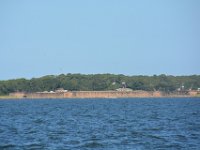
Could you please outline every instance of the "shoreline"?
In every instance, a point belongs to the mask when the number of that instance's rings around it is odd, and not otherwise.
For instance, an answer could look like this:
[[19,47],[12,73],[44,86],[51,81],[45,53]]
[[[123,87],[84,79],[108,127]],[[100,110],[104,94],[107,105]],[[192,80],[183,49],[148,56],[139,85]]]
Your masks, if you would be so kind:
[[197,91],[197,93],[184,92],[180,93],[181,92],[175,92],[169,93],[158,91],[143,91],[139,90],[137,91],[75,91],[59,92],[55,92],[51,93],[43,92],[29,93],[19,92],[11,93],[8,95],[6,95],[0,96],[0,99],[83,99],[102,98],[112,99],[125,98],[199,98],[200,96],[200,95]]
[[80,99],[84,99],[82,100],[87,99],[136,99],[134,98],[140,99],[153,98],[151,99],[164,98],[162,99],[168,98],[170,99],[173,98],[171,99],[176,98],[200,98],[200,96],[170,96],[166,97],[168,96],[163,97],[165,96],[161,97],[122,97],[118,98],[120,97],[116,98],[47,98],[49,97],[43,98],[45,97],[41,98],[23,98],[11,97],[7,97],[5,98],[0,96],[0,101],[3,100],[40,100],[53,99],[51,100],[56,99],[62,100],[75,99],[73,100]]

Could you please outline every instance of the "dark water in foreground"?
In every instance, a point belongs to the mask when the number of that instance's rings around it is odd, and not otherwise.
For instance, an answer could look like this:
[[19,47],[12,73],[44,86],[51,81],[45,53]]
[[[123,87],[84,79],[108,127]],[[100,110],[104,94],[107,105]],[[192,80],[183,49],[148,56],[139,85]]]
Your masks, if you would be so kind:
[[143,149],[200,149],[200,98],[160,98],[145,99],[89,99],[49,100],[0,100],[0,149],[70,149],[79,149],[83,150],[88,149],[96,149],[121,150],[134,149],[138,150]]

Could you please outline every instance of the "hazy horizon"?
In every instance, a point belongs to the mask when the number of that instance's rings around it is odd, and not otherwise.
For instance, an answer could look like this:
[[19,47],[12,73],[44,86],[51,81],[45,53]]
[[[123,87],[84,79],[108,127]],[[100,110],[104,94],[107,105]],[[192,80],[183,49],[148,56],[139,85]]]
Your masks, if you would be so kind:
[[178,76],[183,75],[200,75],[200,65],[199,61],[200,49],[200,1],[196,0],[191,1],[187,0],[150,1],[146,0],[136,1],[129,0],[125,1],[104,0],[100,1],[89,0],[83,1],[78,0],[74,1],[66,1],[62,0],[56,1],[40,0],[29,1],[21,0],[17,1],[11,0],[12,1],[1,0],[0,5],[0,65],[1,71],[0,76],[0,80],[14,79],[19,78],[35,78],[47,75],[55,75],[71,73],[92,74],[105,73],[131,75],[158,75],[162,74]]

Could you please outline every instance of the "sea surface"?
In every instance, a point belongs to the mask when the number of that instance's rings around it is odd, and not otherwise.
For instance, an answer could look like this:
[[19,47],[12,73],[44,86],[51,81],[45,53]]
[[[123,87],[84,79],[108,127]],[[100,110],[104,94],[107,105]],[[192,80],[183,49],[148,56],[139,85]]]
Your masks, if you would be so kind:
[[181,149],[190,150],[200,149],[200,98],[131,98],[129,99],[54,99],[32,100],[25,99],[21,100],[0,100],[0,149],[29,150],[36,149],[40,150],[44,149],[73,150],[130,150],[170,149],[171,150]]

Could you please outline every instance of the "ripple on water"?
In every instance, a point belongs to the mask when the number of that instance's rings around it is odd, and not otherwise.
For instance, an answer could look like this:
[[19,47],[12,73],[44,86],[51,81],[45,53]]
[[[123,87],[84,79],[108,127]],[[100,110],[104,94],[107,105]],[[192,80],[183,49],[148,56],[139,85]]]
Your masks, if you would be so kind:
[[45,147],[45,145],[41,143],[28,143],[30,144],[26,144],[22,147],[25,149],[28,150],[32,150],[39,149],[37,150],[41,149],[44,149]]
[[144,133],[139,131],[132,131],[131,134],[132,137],[135,138],[140,138],[144,136]]
[[34,122],[32,123],[39,124],[39,125],[46,122],[45,121],[43,118],[38,118],[32,121]]
[[84,144],[79,147],[81,148],[103,148],[104,145],[98,142],[93,141],[93,142],[84,143]]
[[17,146],[13,144],[3,144],[5,145],[0,145],[0,149],[4,150],[5,149],[13,149]]
[[68,140],[70,141],[66,141],[65,144],[70,145],[79,145],[80,143],[80,141],[76,140]]

